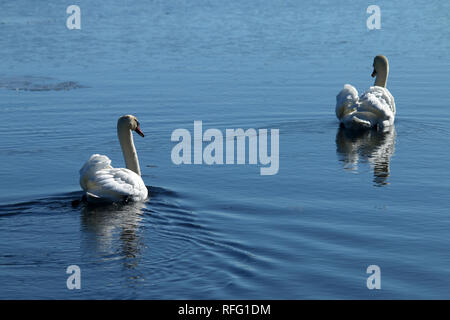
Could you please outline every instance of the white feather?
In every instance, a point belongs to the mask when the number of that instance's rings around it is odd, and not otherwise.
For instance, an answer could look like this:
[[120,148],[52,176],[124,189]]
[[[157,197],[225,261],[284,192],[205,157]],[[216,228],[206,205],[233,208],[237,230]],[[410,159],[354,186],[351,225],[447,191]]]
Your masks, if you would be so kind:
[[124,168],[114,168],[110,165],[111,161],[106,155],[93,154],[80,170],[80,184],[90,201],[121,201],[128,198],[134,201],[142,201],[147,199],[148,191],[141,177],[131,170]]
[[373,86],[358,98],[358,91],[352,86],[347,83],[336,97],[336,116],[345,127],[355,129],[376,127],[383,129],[394,124],[396,110],[395,106],[395,102],[393,97],[387,88],[377,86]]

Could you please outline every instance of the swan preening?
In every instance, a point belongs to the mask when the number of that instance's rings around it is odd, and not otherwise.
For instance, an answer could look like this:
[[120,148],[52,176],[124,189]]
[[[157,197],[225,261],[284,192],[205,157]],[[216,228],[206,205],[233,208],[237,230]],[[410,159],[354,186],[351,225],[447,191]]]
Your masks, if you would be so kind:
[[82,188],[86,193],[87,200],[91,202],[111,202],[128,200],[137,201],[143,201],[147,199],[148,191],[141,177],[139,162],[133,140],[132,131],[137,132],[140,136],[144,137],[136,117],[132,115],[124,115],[118,119],[117,128],[117,133],[122,150],[126,165],[126,168],[114,168],[110,165],[111,161],[106,155],[93,154],[80,170],[80,184]]
[[373,65],[374,69],[372,77],[376,76],[375,84],[371,87],[365,93],[358,97],[358,92],[351,84],[345,84],[344,87],[336,97],[336,115],[340,122],[345,128],[354,129],[364,129],[372,128],[383,129],[393,125],[396,111],[394,99],[386,86],[389,70],[389,64],[387,58],[382,55],[377,55],[374,59]]

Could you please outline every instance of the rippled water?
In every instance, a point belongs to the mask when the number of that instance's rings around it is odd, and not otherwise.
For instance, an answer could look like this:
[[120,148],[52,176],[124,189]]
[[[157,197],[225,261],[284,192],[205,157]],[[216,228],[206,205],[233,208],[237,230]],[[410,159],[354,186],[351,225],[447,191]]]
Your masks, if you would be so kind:
[[[102,2],[78,1],[82,14],[82,30],[66,29],[66,5],[55,1],[38,4],[24,0],[2,3],[0,13],[0,179],[0,298],[148,298],[152,299],[311,298],[449,298],[450,276],[450,240],[448,148],[450,137],[449,85],[450,19],[449,3],[438,1],[381,1],[382,30],[366,30],[367,3],[320,1],[309,4],[293,1],[115,1]],[[203,120],[203,129],[252,128],[276,128],[280,130],[280,170],[275,176],[261,176],[259,165],[174,165],[171,160],[171,133],[180,127],[193,131],[193,120]],[[78,171],[92,153],[107,154],[118,168],[124,164],[115,131],[117,118],[125,113],[137,115],[146,138],[134,137],[150,199],[146,204],[95,206],[73,203],[83,195],[78,184]],[[369,132],[357,135],[340,129],[334,114],[335,96],[345,83],[351,83],[361,92],[371,85],[372,57],[381,53],[391,60],[388,87],[397,102],[396,126],[386,133]],[[374,264],[381,268],[382,290],[368,290],[366,268]],[[68,290],[66,269],[70,264],[81,267],[81,290]]]

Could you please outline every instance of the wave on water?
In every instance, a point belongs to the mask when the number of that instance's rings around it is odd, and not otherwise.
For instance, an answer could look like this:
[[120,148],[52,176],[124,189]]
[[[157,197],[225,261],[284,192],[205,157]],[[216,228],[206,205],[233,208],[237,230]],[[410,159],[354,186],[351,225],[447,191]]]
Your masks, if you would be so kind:
[[[191,297],[224,294],[223,290],[238,290],[245,282],[242,277],[246,278],[250,275],[245,264],[259,261],[247,248],[236,241],[227,239],[210,224],[198,210],[187,205],[183,195],[161,187],[147,187],[151,198],[146,202],[119,204],[94,205],[84,202],[72,203],[82,197],[82,191],[71,192],[38,199],[9,204],[0,205],[0,233],[4,239],[10,239],[1,256],[0,265],[16,265],[25,266],[45,264],[48,269],[59,269],[68,261],[78,261],[82,257],[80,267],[100,277],[89,281],[103,282],[104,266],[118,266],[123,272],[111,276],[121,278],[111,289],[114,294],[126,295],[128,291],[120,291],[118,286],[124,285],[138,287],[151,286],[152,290],[141,290],[141,296],[147,298],[167,298],[182,297],[189,292]],[[231,262],[236,260],[246,262],[243,266]],[[210,286],[212,282],[216,283],[214,292],[210,292]],[[203,283],[193,291],[193,283]],[[39,250],[31,250],[38,243]],[[12,248],[22,248],[19,253]],[[167,283],[178,283],[175,287]],[[32,239],[26,234],[34,234]],[[241,278],[238,284],[235,278]],[[16,285],[11,283],[11,289]]]
[[[122,203],[98,204],[90,204],[83,201],[83,191],[75,191],[66,193],[58,194],[47,197],[0,205],[0,218],[4,216],[31,212],[35,209],[41,209],[40,211],[45,211],[43,209],[50,209],[50,211],[58,211],[65,208],[70,208],[74,210],[85,207],[102,211],[110,211],[119,210],[128,204]],[[152,204],[163,202],[162,199],[173,198],[177,196],[175,192],[159,187],[155,187],[147,186],[149,194],[149,202],[151,198]],[[134,203],[129,203],[128,206],[134,206]]]

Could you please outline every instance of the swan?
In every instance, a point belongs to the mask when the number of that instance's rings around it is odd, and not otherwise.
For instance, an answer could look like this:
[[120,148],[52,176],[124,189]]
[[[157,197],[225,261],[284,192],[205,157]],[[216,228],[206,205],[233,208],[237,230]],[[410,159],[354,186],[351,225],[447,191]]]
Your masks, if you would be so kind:
[[144,138],[144,135],[140,128],[139,120],[134,115],[124,115],[118,119],[117,126],[117,132],[122,151],[126,164],[126,168],[112,168],[111,161],[107,156],[98,154],[93,154],[80,170],[80,185],[85,192],[88,202],[98,202],[135,201],[143,201],[147,199],[148,191],[141,176],[139,163],[131,131],[134,131]]
[[359,97],[356,89],[351,84],[345,84],[343,89],[339,93],[336,98],[336,115],[343,127],[351,129],[362,129],[375,128],[383,130],[393,125],[395,118],[396,109],[394,99],[392,95],[386,87],[389,70],[389,66],[388,59],[382,55],[377,55],[374,59],[373,65],[374,69],[371,76],[376,77],[374,85],[367,91]]

